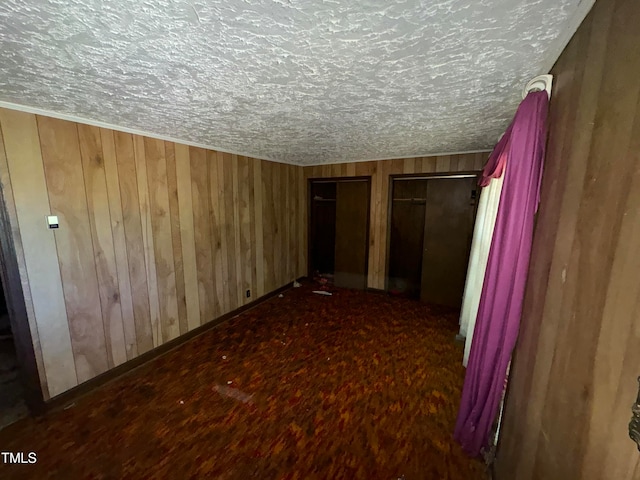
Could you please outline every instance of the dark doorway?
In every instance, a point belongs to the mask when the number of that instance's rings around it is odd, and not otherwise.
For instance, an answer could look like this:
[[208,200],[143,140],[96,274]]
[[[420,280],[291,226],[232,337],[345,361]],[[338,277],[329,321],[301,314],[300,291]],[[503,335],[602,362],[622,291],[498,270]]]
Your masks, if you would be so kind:
[[366,286],[369,206],[369,183],[365,181],[346,181],[337,183],[335,262],[335,285],[348,288],[352,288],[364,290]]
[[[9,221],[11,210],[15,216],[15,207],[6,200],[12,198],[10,184],[3,175],[0,190],[0,295],[2,304],[0,318],[0,428],[1,428],[30,413],[38,414],[44,412],[45,405],[25,300],[16,250],[14,243],[14,230],[17,224]],[[0,153],[0,175],[6,174],[6,166]]]
[[370,177],[356,177],[341,179],[312,179],[309,184],[310,201],[309,234],[309,277],[320,279],[324,284],[328,283],[343,287],[362,289],[366,288],[368,252],[368,237],[370,190]]
[[431,303],[456,307],[461,305],[476,212],[476,175],[463,175],[431,177],[396,177],[392,179],[389,236],[389,260],[387,289],[392,293],[422,300]]
[[336,198],[337,186],[336,182],[312,182],[310,186],[311,206],[310,242],[310,264],[312,272],[322,275],[333,275],[335,266],[336,211]]
[[392,293],[406,296],[412,298],[418,298],[420,294],[425,216],[427,180],[406,180],[393,182],[390,228],[390,246],[388,290]]
[[0,282],[0,429],[28,415],[29,412],[24,397],[25,394],[20,376],[20,369],[10,322],[9,314],[2,284]]

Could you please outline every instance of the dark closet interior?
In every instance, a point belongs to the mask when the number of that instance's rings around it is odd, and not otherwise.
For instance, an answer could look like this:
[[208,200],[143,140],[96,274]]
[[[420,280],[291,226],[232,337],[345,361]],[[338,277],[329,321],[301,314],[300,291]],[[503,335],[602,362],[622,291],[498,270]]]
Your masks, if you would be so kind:
[[390,230],[390,240],[388,279],[388,290],[393,293],[405,295],[412,298],[419,298],[420,292],[422,265],[427,183],[426,180],[407,179],[402,181],[392,181],[392,200]]
[[456,176],[424,178],[400,177],[392,178],[387,288],[392,293],[422,300],[431,303],[456,307],[460,307],[463,293],[476,213],[476,175],[457,175]]
[[368,249],[368,229],[370,201],[370,178],[364,178],[310,180],[309,189],[310,196],[309,255],[309,273],[312,278],[321,277],[339,287],[366,289]]
[[311,220],[309,233],[310,251],[310,269],[313,274],[334,275],[335,263],[336,210],[336,202],[337,182],[324,182],[318,181],[310,183],[311,208],[310,216]]

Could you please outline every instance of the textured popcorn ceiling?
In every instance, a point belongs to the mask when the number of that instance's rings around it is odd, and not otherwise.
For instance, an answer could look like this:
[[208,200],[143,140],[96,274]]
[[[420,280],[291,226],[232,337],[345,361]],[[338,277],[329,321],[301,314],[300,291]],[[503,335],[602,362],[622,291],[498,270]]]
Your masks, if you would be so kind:
[[0,100],[138,130],[232,152],[292,163],[304,164],[425,155],[431,153],[479,150],[492,147],[512,117],[527,79],[548,70],[594,0],[351,0],[236,0],[216,1],[148,0],[3,0],[0,4]]

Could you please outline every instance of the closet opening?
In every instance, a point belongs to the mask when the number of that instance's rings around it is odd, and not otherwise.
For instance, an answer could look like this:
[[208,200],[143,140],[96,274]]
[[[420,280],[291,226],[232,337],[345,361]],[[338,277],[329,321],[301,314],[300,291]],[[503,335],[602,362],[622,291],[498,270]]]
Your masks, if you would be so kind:
[[309,261],[308,270],[309,276],[322,286],[334,286],[365,290],[367,278],[370,194],[371,186],[370,177],[347,177],[349,178],[310,179],[308,187],[309,197],[309,228],[308,255]]
[[390,180],[389,233],[387,259],[387,290],[392,294],[421,300],[425,302],[459,308],[462,301],[477,206],[477,172],[449,175],[412,175],[392,176]]

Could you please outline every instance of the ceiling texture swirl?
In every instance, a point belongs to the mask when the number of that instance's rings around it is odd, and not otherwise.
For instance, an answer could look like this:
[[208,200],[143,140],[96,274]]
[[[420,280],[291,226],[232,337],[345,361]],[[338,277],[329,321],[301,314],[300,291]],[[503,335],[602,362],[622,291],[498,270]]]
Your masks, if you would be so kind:
[[237,0],[215,1],[149,0],[4,0],[0,5],[0,105],[16,108],[28,107],[93,123],[98,122],[238,154],[303,165],[483,150],[492,147],[516,110],[524,84],[535,75],[547,72],[591,6],[594,0],[349,0]]

